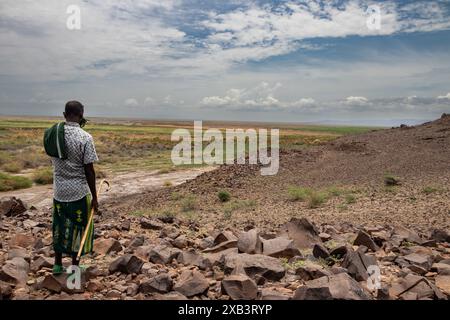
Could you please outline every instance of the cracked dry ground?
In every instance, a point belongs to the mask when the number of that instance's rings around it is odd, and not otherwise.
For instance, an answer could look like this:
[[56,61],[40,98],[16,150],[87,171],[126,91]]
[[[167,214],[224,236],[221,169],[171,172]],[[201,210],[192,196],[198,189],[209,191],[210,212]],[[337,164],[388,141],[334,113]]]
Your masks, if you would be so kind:
[[[83,259],[83,263],[91,266],[83,275],[82,288],[75,293],[67,288],[64,275],[56,277],[51,275],[52,256],[50,226],[50,213],[44,210],[25,210],[17,200],[2,202],[0,237],[0,297],[7,299],[409,299],[447,299],[450,295],[450,207],[449,202],[450,116],[444,116],[439,120],[416,127],[404,127],[344,137],[327,144],[299,151],[281,152],[279,175],[271,177],[261,177],[257,166],[222,166],[182,185],[108,201],[103,204],[103,215],[96,218],[96,241],[94,254]],[[288,191],[291,186],[306,187],[327,197],[314,209],[305,201],[291,201]],[[375,277],[368,277],[371,266],[379,266],[381,283],[378,289],[371,287]],[[226,189],[231,195],[231,200],[225,203],[219,201],[216,193]],[[385,187],[386,173],[398,178],[400,185]]]

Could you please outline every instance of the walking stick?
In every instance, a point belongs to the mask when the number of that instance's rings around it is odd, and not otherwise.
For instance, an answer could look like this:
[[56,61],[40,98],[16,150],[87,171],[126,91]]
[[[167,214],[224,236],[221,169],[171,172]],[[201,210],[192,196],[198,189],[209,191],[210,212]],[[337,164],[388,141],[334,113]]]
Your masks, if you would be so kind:
[[[79,250],[77,256],[77,261],[79,261],[84,247],[85,241],[86,241],[90,226],[93,221],[94,213],[94,208],[91,208],[90,213],[86,227],[81,241]],[[103,184],[105,184],[109,187],[109,182],[103,179],[100,183],[97,192],[97,199],[98,199],[102,189]]]

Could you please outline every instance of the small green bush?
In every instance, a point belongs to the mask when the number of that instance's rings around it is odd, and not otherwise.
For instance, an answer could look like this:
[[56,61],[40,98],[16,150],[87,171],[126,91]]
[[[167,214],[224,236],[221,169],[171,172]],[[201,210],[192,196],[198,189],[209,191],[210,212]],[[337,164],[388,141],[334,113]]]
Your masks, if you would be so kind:
[[348,194],[345,196],[345,200],[346,204],[352,204],[356,203],[356,197],[352,194]]
[[196,196],[190,195],[186,197],[181,201],[181,209],[183,212],[192,211],[196,209],[197,205],[197,201],[195,197]]
[[308,207],[311,208],[318,208],[328,200],[328,198],[327,194],[323,192],[319,192],[313,191],[308,197]]
[[33,175],[33,181],[38,184],[43,185],[49,184],[53,183],[53,172],[51,168],[43,168],[45,169],[40,169],[36,171],[35,172]]
[[218,192],[218,197],[221,202],[227,202],[231,199],[231,195],[228,191],[222,190]]
[[291,186],[288,190],[289,199],[292,201],[304,201],[311,195],[312,191],[311,189],[302,187]]
[[8,174],[2,173],[0,173],[0,191],[8,191],[26,188],[28,188],[32,186],[32,181],[26,177],[14,176]]
[[20,162],[9,162],[5,164],[2,167],[3,170],[10,173],[19,173],[23,168],[23,164],[22,166]]

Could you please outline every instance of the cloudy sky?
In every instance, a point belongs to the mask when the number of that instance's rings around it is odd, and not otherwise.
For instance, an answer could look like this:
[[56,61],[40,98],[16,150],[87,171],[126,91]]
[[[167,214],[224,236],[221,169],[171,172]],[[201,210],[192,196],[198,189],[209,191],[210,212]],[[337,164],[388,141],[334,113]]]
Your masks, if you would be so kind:
[[[375,1],[341,0],[332,1],[306,0],[140,0],[93,0],[85,1],[69,0],[1,0],[0,8],[0,114],[60,115],[66,100],[77,99],[84,103],[90,116],[272,121],[325,122],[386,125],[418,122],[439,117],[444,112],[450,112],[450,1]],[[80,7],[81,30],[69,30],[66,19],[73,17],[66,12],[69,4]],[[377,28],[376,8],[380,9],[380,24]]]

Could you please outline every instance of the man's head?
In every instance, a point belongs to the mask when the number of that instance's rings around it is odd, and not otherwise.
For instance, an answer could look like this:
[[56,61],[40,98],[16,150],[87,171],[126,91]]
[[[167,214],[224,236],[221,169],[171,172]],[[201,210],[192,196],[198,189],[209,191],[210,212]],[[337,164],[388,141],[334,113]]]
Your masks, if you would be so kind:
[[66,121],[80,123],[83,118],[84,112],[84,107],[80,102],[76,101],[70,101],[66,103],[65,108],[65,112],[63,113],[66,120]]

